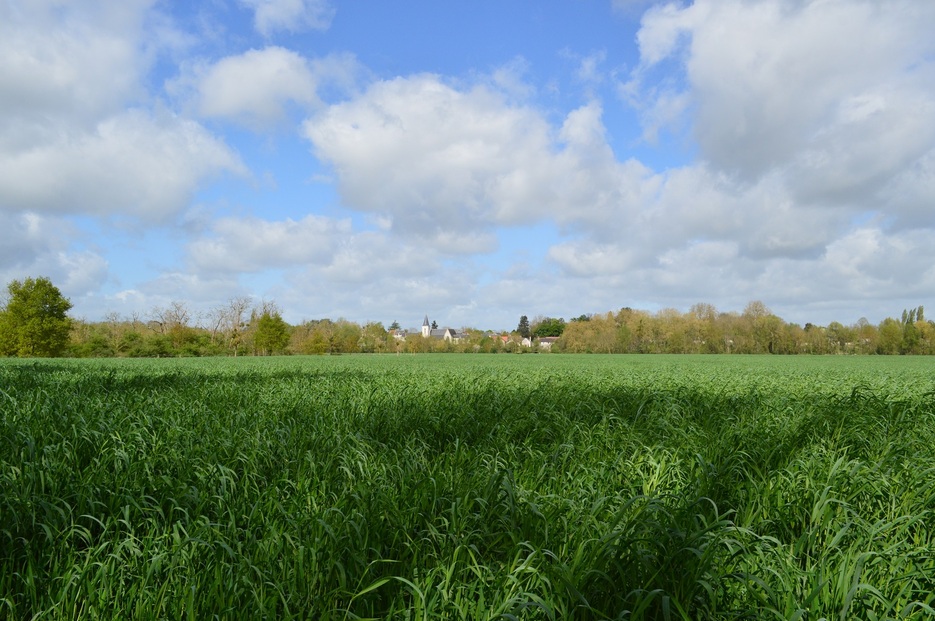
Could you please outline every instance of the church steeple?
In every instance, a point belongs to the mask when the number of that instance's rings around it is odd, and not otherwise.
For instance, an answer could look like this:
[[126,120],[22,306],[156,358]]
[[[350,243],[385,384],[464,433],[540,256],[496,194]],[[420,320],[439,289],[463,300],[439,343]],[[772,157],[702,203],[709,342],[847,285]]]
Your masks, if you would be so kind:
[[426,314],[424,321],[422,325],[422,337],[428,338],[430,334],[430,323]]

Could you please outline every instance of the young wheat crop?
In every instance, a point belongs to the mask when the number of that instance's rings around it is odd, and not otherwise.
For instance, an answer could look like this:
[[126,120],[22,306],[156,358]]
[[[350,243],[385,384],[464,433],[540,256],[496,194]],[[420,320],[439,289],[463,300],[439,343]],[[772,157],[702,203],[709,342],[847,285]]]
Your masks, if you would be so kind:
[[319,358],[0,362],[0,618],[15,619],[912,619],[935,617],[935,383],[923,358],[616,357],[570,356],[402,356]]

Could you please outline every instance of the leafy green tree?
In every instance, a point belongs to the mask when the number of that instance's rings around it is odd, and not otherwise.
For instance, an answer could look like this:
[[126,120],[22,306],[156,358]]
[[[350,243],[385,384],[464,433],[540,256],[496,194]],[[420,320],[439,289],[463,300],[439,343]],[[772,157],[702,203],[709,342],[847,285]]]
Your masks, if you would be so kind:
[[903,325],[903,340],[901,353],[908,353],[913,354],[924,353],[926,348],[923,339],[923,335],[926,331],[927,325],[924,319],[924,306],[902,311]]
[[856,333],[854,329],[845,326],[839,322],[833,321],[826,327],[826,336],[829,342],[829,345],[834,353],[840,353],[849,351],[856,339]]
[[0,354],[24,357],[52,357],[61,355],[68,344],[73,321],[67,316],[67,312],[72,308],[72,304],[47,277],[27,278],[23,281],[13,280],[7,287],[9,297],[6,305],[0,312]]
[[547,317],[537,323],[532,330],[532,335],[537,338],[546,337],[560,337],[565,329],[565,324],[564,319]]
[[361,327],[355,323],[344,319],[340,319],[335,322],[330,342],[330,353],[354,353],[359,351],[359,342],[361,337],[362,331]]
[[358,342],[358,347],[361,352],[366,353],[376,353],[385,351],[388,345],[387,336],[387,332],[381,323],[377,322],[372,322],[367,324],[359,330],[360,336]]
[[329,319],[305,321],[293,330],[292,343],[292,349],[303,354],[310,354],[321,355],[329,352],[334,326]]
[[903,325],[894,319],[890,318],[886,318],[880,324],[878,330],[879,337],[877,347],[877,353],[887,355],[898,354],[903,346]]
[[282,318],[279,312],[266,310],[258,319],[254,339],[254,344],[257,351],[264,355],[270,355],[275,352],[282,352],[289,342],[289,326]]
[[606,315],[595,315],[586,321],[572,321],[567,325],[559,342],[561,351],[572,353],[615,353],[618,349],[618,328],[612,312]]
[[109,334],[109,326],[101,323],[90,323],[82,320],[74,321],[69,344],[66,355],[83,358],[102,358],[115,356],[116,352]]
[[407,353],[427,353],[431,351],[432,346],[431,339],[425,338],[420,334],[408,335],[405,341],[404,348]]

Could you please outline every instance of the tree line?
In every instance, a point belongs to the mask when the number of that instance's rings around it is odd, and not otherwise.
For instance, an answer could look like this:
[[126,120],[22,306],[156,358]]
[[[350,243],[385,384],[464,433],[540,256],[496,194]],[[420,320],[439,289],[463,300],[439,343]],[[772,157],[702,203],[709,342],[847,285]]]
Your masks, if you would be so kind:
[[754,354],[935,354],[935,322],[925,320],[923,306],[903,311],[901,319],[887,318],[875,326],[863,318],[853,325],[832,322],[826,326],[790,324],[774,314],[760,301],[752,301],[739,313],[718,311],[712,304],[696,303],[686,314],[670,308],[653,313],[626,308],[569,322],[558,341],[553,345],[553,351],[607,353],[723,353]]
[[686,314],[672,308],[654,312],[626,308],[602,314],[583,314],[566,321],[562,318],[522,315],[515,330],[504,333],[462,328],[462,338],[455,342],[401,333],[395,320],[388,329],[378,322],[360,324],[342,319],[319,319],[288,325],[276,303],[237,296],[203,314],[192,313],[184,302],[177,301],[143,314],[123,316],[113,312],[97,323],[68,317],[72,305],[47,277],[12,281],[7,287],[7,298],[0,307],[0,356],[41,357],[147,357],[378,353],[418,353],[441,352],[482,353],[534,352],[601,353],[892,354],[935,354],[935,323],[926,319],[923,306],[904,310],[900,318],[887,318],[875,326],[863,318],[849,327],[836,321],[825,326],[789,324],[774,314],[762,301],[751,301],[742,312],[721,312],[709,303],[694,304]]

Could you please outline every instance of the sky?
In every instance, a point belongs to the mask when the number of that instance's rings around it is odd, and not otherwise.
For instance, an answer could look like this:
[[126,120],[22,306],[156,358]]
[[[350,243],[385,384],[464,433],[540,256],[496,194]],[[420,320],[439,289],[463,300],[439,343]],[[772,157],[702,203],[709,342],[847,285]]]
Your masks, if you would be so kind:
[[372,0],[0,0],[0,282],[46,275],[71,299],[75,317],[97,322],[112,313],[143,318],[180,300],[197,316],[242,295],[277,304],[290,324],[323,317],[419,327],[425,314],[442,326],[514,329],[521,315],[569,318],[628,307],[652,311],[708,303],[725,312],[737,312],[756,299],[788,322],[821,324],[880,320],[935,300],[935,2],[928,0],[697,0],[689,3],[636,0],[479,0],[475,2]]

